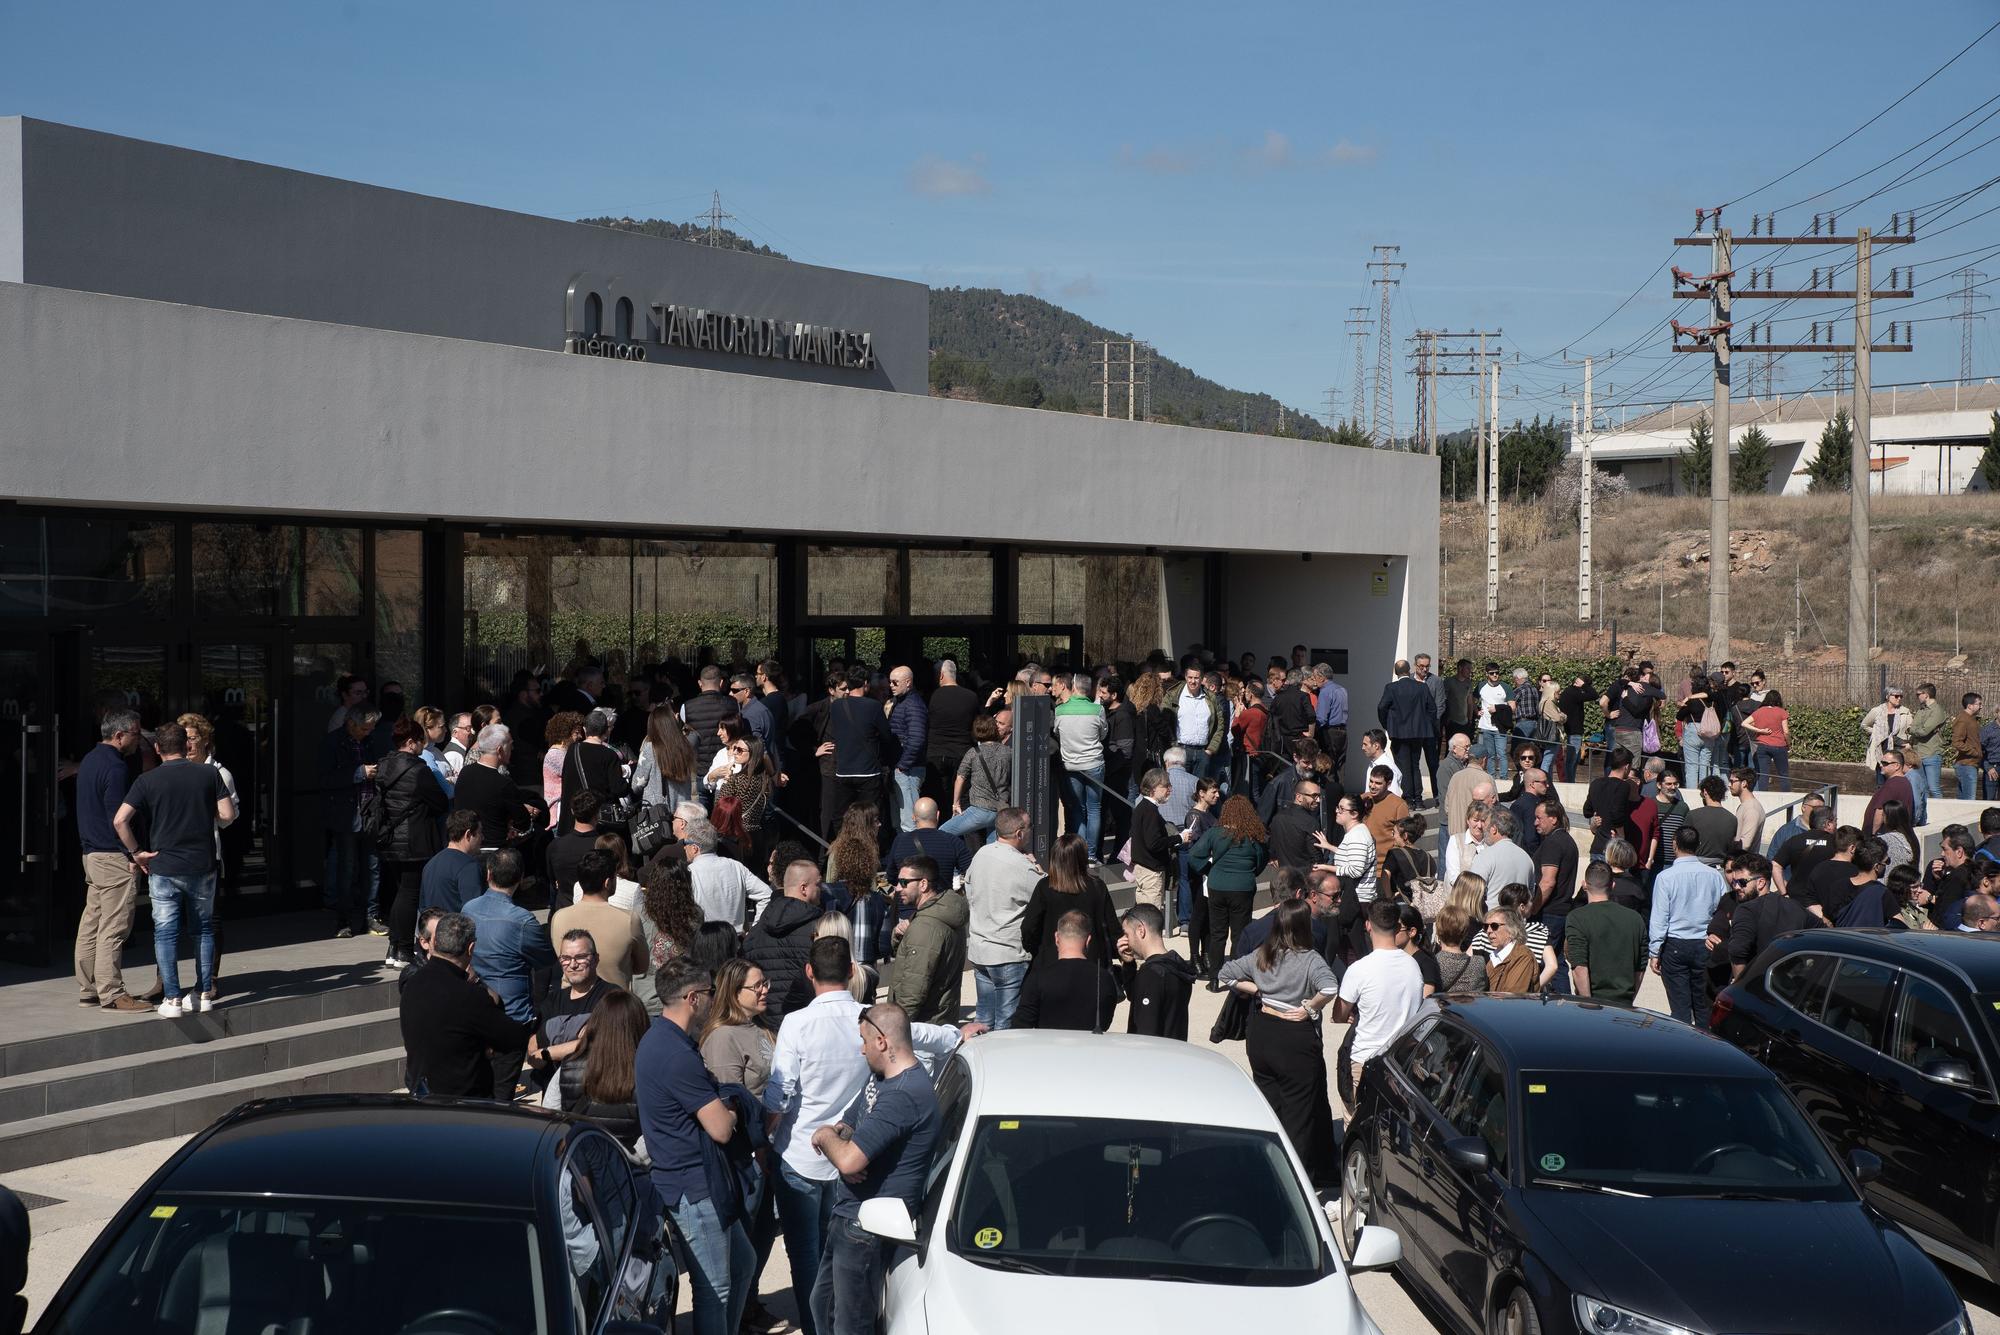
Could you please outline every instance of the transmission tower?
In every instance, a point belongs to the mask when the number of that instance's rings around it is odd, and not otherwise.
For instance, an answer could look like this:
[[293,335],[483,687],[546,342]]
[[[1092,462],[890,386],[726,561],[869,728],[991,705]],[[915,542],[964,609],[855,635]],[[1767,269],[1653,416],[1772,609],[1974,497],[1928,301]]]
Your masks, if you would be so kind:
[[1330,386],[1323,392],[1322,399],[1324,411],[1324,419],[1329,431],[1333,430],[1337,424],[1337,407],[1340,396],[1339,388]]
[[1365,339],[1371,324],[1368,308],[1364,306],[1350,307],[1346,323],[1350,334],[1354,340],[1353,388],[1350,406],[1352,419],[1357,426],[1364,426],[1364,413],[1366,405]]
[[1961,322],[1961,342],[1959,379],[1962,385],[1973,378],[1973,331],[1975,322],[1984,318],[1975,308],[1980,283],[1988,276],[1967,266],[1957,272],[1963,284],[1959,294],[1961,309],[1954,318]]
[[1392,290],[1401,280],[1392,273],[1408,268],[1406,263],[1388,258],[1400,252],[1400,246],[1379,244],[1372,247],[1374,257],[1367,264],[1373,282],[1380,290],[1371,438],[1373,444],[1379,448],[1394,445],[1393,362],[1394,350],[1391,332],[1391,310]]
[[735,216],[724,212],[720,204],[719,191],[713,191],[711,207],[706,213],[707,233],[707,245],[713,249],[719,246],[719,232],[724,221],[736,221]]

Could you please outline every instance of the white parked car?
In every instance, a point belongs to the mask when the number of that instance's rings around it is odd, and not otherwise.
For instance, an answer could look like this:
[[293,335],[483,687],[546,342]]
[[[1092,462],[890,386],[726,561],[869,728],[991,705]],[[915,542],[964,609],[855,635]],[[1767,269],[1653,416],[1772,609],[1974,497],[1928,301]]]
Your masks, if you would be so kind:
[[1380,1335],[1354,1295],[1346,1270],[1386,1267],[1401,1257],[1397,1235],[1380,1227],[1365,1228],[1348,1265],[1272,1110],[1247,1076],[1221,1054],[1183,1042],[1130,1036],[1014,1031],[986,1035],[960,1049],[936,1075],[943,1125],[917,1220],[898,1198],[864,1201],[858,1223],[893,1244],[885,1295],[887,1335],[1033,1330],[1036,1335],[1101,1335],[1105,1329],[1272,1330],[1294,1335]]

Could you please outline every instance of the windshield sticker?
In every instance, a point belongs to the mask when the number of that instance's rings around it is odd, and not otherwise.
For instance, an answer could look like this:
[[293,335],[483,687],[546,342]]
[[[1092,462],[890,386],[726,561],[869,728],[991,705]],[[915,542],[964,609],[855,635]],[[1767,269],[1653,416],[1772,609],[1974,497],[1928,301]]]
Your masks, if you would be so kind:
[[169,1205],[160,1205],[152,1208],[150,1217],[156,1219],[170,1219],[177,1213],[177,1207]]
[[1547,1088],[1546,1084],[1537,1084],[1529,1084],[1528,1091],[1531,1094],[1543,1094],[1547,1092]]
[[1563,1155],[1556,1153],[1548,1153],[1541,1157],[1540,1165],[1543,1170],[1550,1173],[1561,1173],[1566,1166],[1566,1160]]
[[999,1246],[1003,1239],[1003,1234],[999,1229],[988,1227],[981,1229],[975,1234],[973,1239],[975,1246],[983,1250],[991,1250]]
[[1013,1130],[1018,1129],[1020,1124],[1018,1120],[1001,1120],[998,1125],[998,1129],[1003,1130]]

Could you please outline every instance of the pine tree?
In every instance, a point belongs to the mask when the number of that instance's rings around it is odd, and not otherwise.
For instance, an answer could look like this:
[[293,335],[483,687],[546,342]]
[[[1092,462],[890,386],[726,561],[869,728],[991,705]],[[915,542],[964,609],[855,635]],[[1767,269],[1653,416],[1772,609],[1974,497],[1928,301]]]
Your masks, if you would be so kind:
[[1817,494],[1850,490],[1853,443],[1852,425],[1846,409],[1842,408],[1823,430],[1814,456],[1807,466],[1809,492]]
[[1689,430],[1689,445],[1679,453],[1679,475],[1682,483],[1690,495],[1705,496],[1710,494],[1713,445],[1711,426],[1707,414],[1702,414]]
[[1363,448],[1369,448],[1372,443],[1367,429],[1356,420],[1350,418],[1342,421],[1336,426],[1331,434],[1332,443]]
[[1992,414],[1988,441],[1985,446],[1978,465],[1978,474],[1989,491],[2000,492],[2000,410]]
[[1769,438],[1758,426],[1752,426],[1737,443],[1730,467],[1732,492],[1739,495],[1758,494],[1767,490],[1773,463]]

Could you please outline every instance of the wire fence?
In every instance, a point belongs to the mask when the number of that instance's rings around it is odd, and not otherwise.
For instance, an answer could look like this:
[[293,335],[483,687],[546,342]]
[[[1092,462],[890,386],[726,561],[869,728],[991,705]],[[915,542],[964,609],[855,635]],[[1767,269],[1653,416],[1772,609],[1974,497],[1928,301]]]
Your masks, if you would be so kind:
[[[1882,701],[1889,686],[1901,686],[1912,704],[1916,686],[1931,683],[1949,711],[1958,709],[1965,694],[1976,693],[1984,700],[2000,700],[2000,673],[1987,666],[1953,665],[1949,659],[1898,658],[1871,662],[1858,688],[1850,679],[1843,663],[1790,661],[1776,654],[1765,657],[1748,648],[1737,655],[1738,677],[1745,680],[1754,672],[1762,672],[1771,688],[1777,689],[1788,704],[1822,708],[1869,707]],[[1440,620],[1438,643],[1444,672],[1459,658],[1471,659],[1476,665],[1491,659],[1507,666],[1529,658],[1630,661],[1652,657],[1651,642],[1628,634],[1621,639],[1618,622],[1609,622],[1603,627],[1526,627],[1495,625],[1446,617]],[[1671,685],[1690,671],[1692,663],[1661,658],[1655,659],[1662,679]]]

